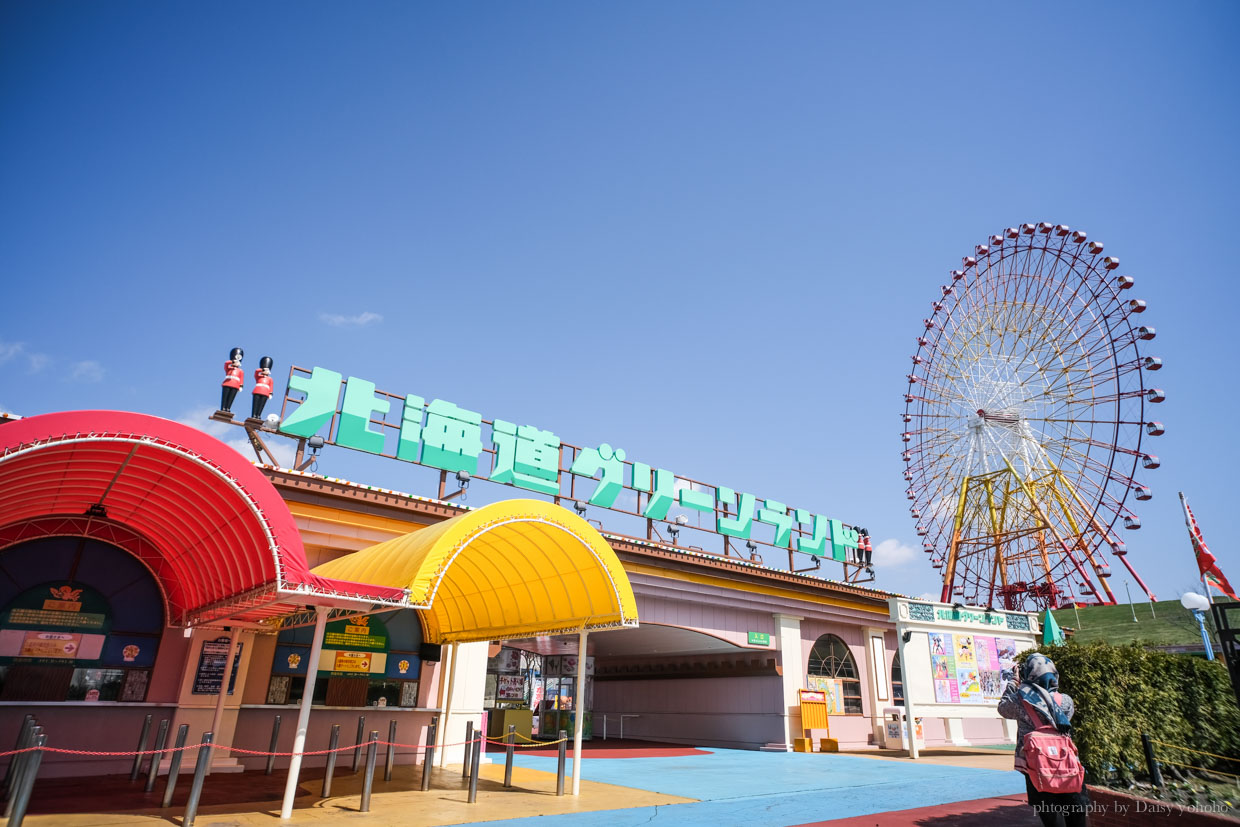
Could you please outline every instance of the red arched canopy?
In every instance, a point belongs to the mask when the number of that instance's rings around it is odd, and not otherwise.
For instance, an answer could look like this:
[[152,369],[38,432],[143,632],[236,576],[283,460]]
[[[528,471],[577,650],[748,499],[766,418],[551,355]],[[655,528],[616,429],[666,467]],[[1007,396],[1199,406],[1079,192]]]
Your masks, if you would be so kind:
[[234,449],[191,427],[147,415],[112,411],[75,411],[34,416],[0,425],[0,548],[36,536],[59,534],[98,536],[124,546],[147,564],[165,592],[171,624],[194,624],[228,616],[252,622],[331,597],[400,604],[402,591],[331,580],[311,574],[293,517],[270,481]]

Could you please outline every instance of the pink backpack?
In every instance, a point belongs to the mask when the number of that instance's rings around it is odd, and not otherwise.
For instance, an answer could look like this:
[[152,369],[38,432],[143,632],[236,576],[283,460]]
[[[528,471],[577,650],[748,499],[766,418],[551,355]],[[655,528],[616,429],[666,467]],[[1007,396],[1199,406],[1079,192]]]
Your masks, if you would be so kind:
[[[1028,776],[1033,787],[1042,793],[1076,793],[1082,790],[1084,778],[1084,769],[1080,762],[1077,748],[1070,735],[1059,731],[1055,723],[1046,721],[1024,737],[1023,749]],[[1032,718],[1036,721],[1046,716],[1040,709],[1024,701]],[[1058,706],[1041,687],[1036,687],[1048,704],[1048,708],[1055,710]]]

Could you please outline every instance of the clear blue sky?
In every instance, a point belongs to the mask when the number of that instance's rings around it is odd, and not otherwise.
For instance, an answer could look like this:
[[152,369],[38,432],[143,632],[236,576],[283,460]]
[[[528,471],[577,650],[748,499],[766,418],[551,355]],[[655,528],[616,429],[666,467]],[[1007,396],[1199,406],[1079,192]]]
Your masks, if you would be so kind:
[[[949,269],[989,235],[1018,222],[1050,221],[1084,229],[1120,259],[1159,334],[1144,352],[1162,357],[1166,434],[1151,445],[1164,464],[1144,478],[1156,497],[1137,506],[1145,528],[1126,535],[1135,563],[1161,597],[1176,597],[1196,576],[1175,492],[1185,490],[1226,573],[1240,586],[1236,506],[1236,265],[1240,9],[1233,3],[954,4],[734,3],[38,3],[0,6],[0,407],[22,414],[88,407],[129,409],[198,422],[217,405],[222,363],[232,345],[276,359],[281,390],[288,364],[319,365],[514,421],[541,426],[578,445],[608,442],[649,463],[867,526],[884,547],[878,585],[907,593],[937,592],[935,573],[919,550],[903,491],[899,413],[916,333]],[[402,464],[329,449],[321,472],[431,494],[430,483]]]

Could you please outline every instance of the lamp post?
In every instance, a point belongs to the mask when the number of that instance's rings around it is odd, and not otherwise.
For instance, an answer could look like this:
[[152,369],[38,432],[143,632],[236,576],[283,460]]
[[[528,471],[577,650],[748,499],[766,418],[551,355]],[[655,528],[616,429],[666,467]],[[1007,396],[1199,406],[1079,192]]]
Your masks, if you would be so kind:
[[1194,615],[1199,625],[1207,659],[1213,661],[1214,657],[1212,646],[1205,624],[1205,611],[1210,607],[1210,601],[1203,595],[1193,592],[1186,592],[1180,599],[1181,604]]

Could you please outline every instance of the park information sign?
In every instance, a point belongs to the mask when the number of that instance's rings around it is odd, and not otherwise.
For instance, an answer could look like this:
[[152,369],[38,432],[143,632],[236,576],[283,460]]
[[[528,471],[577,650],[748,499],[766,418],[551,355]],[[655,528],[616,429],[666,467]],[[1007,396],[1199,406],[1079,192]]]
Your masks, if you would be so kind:
[[928,602],[903,598],[890,598],[889,603],[891,618],[897,625],[905,700],[911,716],[946,718],[948,736],[955,744],[965,744],[960,719],[981,717],[998,718],[997,704],[1008,679],[1015,673],[1017,654],[1038,645],[1039,628],[1036,613],[1015,612]]
[[403,396],[376,389],[375,383],[320,367],[308,371],[295,366],[291,368],[279,431],[302,438],[321,436],[328,443],[487,480],[551,496],[564,497],[654,521],[666,521],[673,506],[699,514],[697,528],[733,538],[788,550],[790,563],[793,551],[855,565],[849,552],[858,548],[858,530],[834,519],[727,487],[708,485],[626,457],[625,450],[603,443],[595,447],[579,447],[563,442],[556,434],[533,425],[520,425],[500,419],[486,420],[480,414],[439,398],[429,402],[412,392]]

